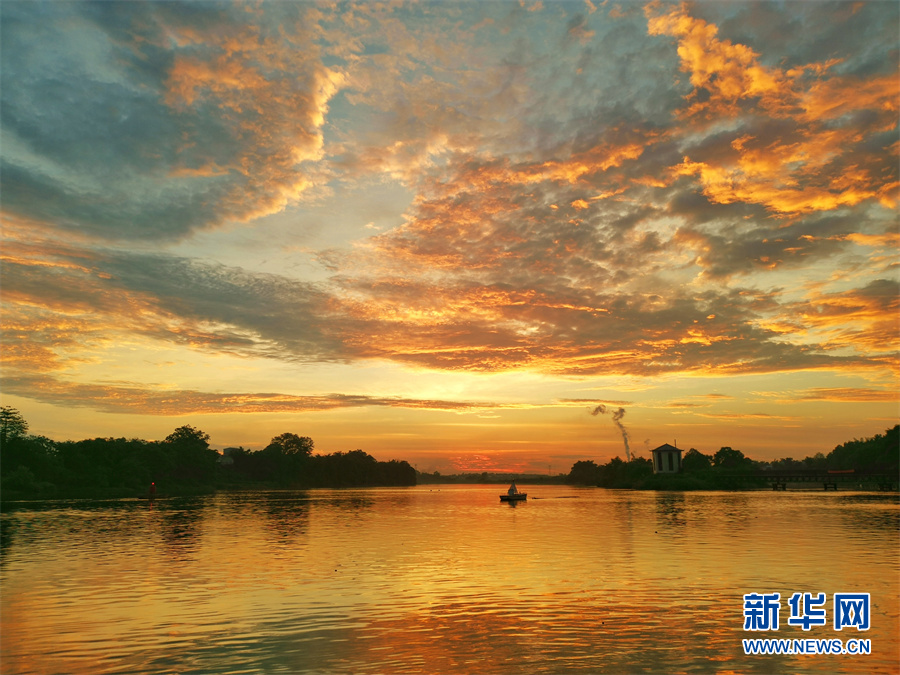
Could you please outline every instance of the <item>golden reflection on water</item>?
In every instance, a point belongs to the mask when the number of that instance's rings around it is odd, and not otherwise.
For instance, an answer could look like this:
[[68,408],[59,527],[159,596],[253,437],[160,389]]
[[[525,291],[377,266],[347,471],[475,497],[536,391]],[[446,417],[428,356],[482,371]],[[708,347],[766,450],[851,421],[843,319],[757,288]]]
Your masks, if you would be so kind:
[[[896,495],[797,493],[653,493],[533,486],[527,503],[500,504],[498,486],[423,486],[405,489],[247,493],[157,502],[152,509],[140,501],[48,503],[4,511],[0,581],[0,673],[199,672],[694,672],[897,672],[900,585],[897,534],[900,512]],[[857,636],[872,639],[872,656],[744,656],[740,642],[744,637],[857,638],[820,626],[807,633],[786,625],[788,596],[794,592],[871,592],[873,629]],[[742,594],[777,591],[782,594],[782,630],[770,634],[743,633]]]

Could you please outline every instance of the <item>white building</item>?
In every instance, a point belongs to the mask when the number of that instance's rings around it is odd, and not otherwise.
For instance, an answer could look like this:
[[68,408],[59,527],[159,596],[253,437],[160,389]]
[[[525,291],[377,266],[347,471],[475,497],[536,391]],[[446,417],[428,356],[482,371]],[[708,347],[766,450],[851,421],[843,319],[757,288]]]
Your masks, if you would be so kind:
[[670,444],[665,444],[652,450],[653,462],[653,470],[654,474],[665,473],[676,473],[680,472],[682,467],[681,458],[682,450]]

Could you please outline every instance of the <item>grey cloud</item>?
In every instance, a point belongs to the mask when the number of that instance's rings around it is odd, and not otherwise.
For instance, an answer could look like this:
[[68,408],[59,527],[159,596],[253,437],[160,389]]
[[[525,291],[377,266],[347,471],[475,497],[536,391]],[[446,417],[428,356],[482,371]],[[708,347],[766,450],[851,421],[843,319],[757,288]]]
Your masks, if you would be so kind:
[[587,17],[582,14],[575,14],[569,18],[566,27],[566,31],[564,43],[574,40],[579,40],[588,39],[588,35],[589,30]]
[[748,45],[764,55],[769,52],[778,54],[781,62],[767,65],[803,66],[813,62],[826,62],[839,53],[843,56],[841,64],[835,66],[838,72],[861,75],[897,72],[897,52],[885,54],[884,45],[896,44],[900,10],[896,2],[817,2],[811,3],[733,2],[717,7],[717,3],[693,3],[691,11],[718,25],[721,33],[732,36],[732,41]]
[[[307,155],[315,148],[317,132],[307,118],[315,118],[314,91],[314,65],[291,55],[291,73],[285,73],[268,53],[265,76],[274,78],[270,88],[278,92],[277,78],[290,77],[294,91],[274,101],[259,100],[257,107],[195,95],[188,105],[174,106],[169,91],[177,56],[201,60],[222,54],[222,47],[202,43],[203,38],[244,38],[238,31],[248,29],[246,12],[238,22],[228,13],[240,11],[222,3],[4,3],[2,10],[2,106],[0,110],[4,148],[0,171],[5,209],[103,239],[176,239],[194,230],[276,209],[301,175],[291,152],[305,144]],[[254,67],[251,50],[235,55]],[[302,6],[284,3],[296,15]],[[271,29],[261,24],[255,37]]]
[[68,313],[88,313],[103,321],[105,330],[132,330],[165,340],[206,345],[213,349],[259,354],[289,360],[334,360],[348,357],[341,348],[341,339],[326,330],[329,296],[315,285],[274,275],[252,274],[240,269],[202,261],[159,254],[144,254],[108,250],[85,257],[84,252],[55,259],[61,263],[75,263],[75,268],[65,264],[53,266],[8,263],[3,266],[3,288],[8,299],[24,299],[34,306],[45,306]]
[[[2,167],[4,208],[95,234],[129,238],[181,234],[197,223],[195,200],[204,198],[185,191],[165,178],[176,150],[179,126],[166,112],[159,95],[166,62],[155,73],[131,68],[137,59],[114,46],[105,32],[96,26],[81,32],[67,30],[68,24],[89,24],[78,4],[6,3],[2,12],[2,124],[5,144]],[[160,204],[159,192],[167,196]]]
[[103,270],[111,276],[107,283],[132,291],[150,295],[162,310],[180,318],[234,327],[247,332],[262,343],[257,349],[290,358],[329,360],[339,356],[340,348],[325,332],[328,296],[313,284],[291,280],[277,275],[251,274],[237,268],[169,256],[130,254],[110,257],[103,262]]
[[713,204],[699,191],[693,182],[683,176],[669,188],[663,191],[666,197],[666,212],[683,220],[688,227],[708,223],[715,227],[725,224],[733,225],[749,222],[754,224],[768,218],[764,207],[760,205],[737,202],[722,204]]
[[[807,216],[785,226],[772,225],[759,226],[757,221],[751,221],[750,226],[743,220],[719,221],[712,215],[713,225],[688,225],[680,228],[674,239],[680,244],[698,251],[697,262],[711,278],[722,279],[766,269],[798,269],[818,261],[836,256],[846,251],[850,245],[844,238],[850,233],[869,230],[878,235],[883,225],[875,220],[863,226],[863,209],[852,209],[845,213]],[[712,214],[718,214],[718,210],[706,208]]]

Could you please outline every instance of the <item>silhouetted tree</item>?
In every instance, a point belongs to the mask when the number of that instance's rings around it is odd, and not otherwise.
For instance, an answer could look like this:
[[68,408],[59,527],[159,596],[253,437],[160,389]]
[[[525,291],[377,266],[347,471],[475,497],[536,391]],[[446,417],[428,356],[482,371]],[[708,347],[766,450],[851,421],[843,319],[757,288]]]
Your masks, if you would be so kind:
[[289,433],[279,435],[262,451],[250,452],[240,448],[232,450],[233,465],[219,469],[217,452],[209,448],[209,434],[189,425],[178,427],[162,441],[118,438],[99,438],[57,443],[45,437],[27,435],[28,425],[16,409],[4,407],[0,419],[3,423],[2,474],[2,490],[48,496],[58,491],[74,495],[145,493],[150,481],[156,481],[165,492],[213,488],[219,479],[221,485],[255,481],[283,486],[302,487],[324,486],[415,485],[416,470],[405,461],[379,462],[361,450],[324,456],[312,456],[314,444],[311,438]]
[[646,479],[652,476],[652,462],[645,458],[635,457],[628,461],[623,461],[620,457],[615,457],[606,464],[598,467],[598,476],[596,484],[602,487],[615,488],[628,488],[641,486]]
[[380,469],[380,479],[379,483],[383,485],[416,485],[417,479],[415,470],[407,461],[393,460],[386,462],[379,462],[378,466]]
[[598,480],[597,484],[604,487],[614,487],[618,485],[623,475],[623,467],[625,463],[620,457],[616,456],[604,465],[598,466]]
[[375,458],[361,450],[358,449],[353,451],[348,452],[340,457],[339,468],[339,474],[342,480],[348,485],[359,486],[371,485],[377,483],[377,475],[376,468],[377,462]]
[[23,489],[43,491],[44,487],[52,487],[60,474],[60,470],[56,443],[45,436],[21,435],[17,433],[10,433],[2,447],[2,458],[0,464],[3,474],[3,485],[9,489]]
[[567,477],[566,482],[570,484],[583,485],[590,485],[594,486],[598,484],[599,476],[599,468],[594,461],[588,460],[584,460],[575,462]]
[[806,468],[816,470],[821,470],[823,471],[827,469],[827,461],[825,456],[821,451],[811,457],[807,457],[804,461]]
[[154,455],[150,450],[159,444],[138,439],[112,438],[95,438],[75,442],[69,441],[58,444],[57,451],[59,463],[62,468],[59,484],[73,488],[84,489],[113,487],[122,488],[142,489],[152,480],[151,459]]
[[837,446],[826,456],[827,468],[832,469],[856,469],[862,471],[871,470],[895,473],[900,469],[900,425],[896,425],[883,433],[863,440],[855,439]]
[[704,471],[710,469],[712,463],[710,457],[692,448],[682,457],[682,467],[685,472],[695,472]]
[[270,446],[278,446],[282,455],[293,455],[310,456],[314,449],[314,441],[308,437],[302,437],[293,433],[284,433],[273,438],[270,442]]
[[255,459],[257,475],[267,480],[274,480],[283,485],[289,485],[305,482],[309,459],[314,448],[314,441],[308,437],[302,437],[293,433],[284,433],[273,438],[268,446],[261,451]]
[[742,452],[726,446],[721,448],[715,454],[712,459],[713,466],[718,469],[728,469],[732,470],[741,469],[747,469],[752,467],[752,460],[744,456]]
[[804,463],[789,457],[776,460],[770,462],[771,469],[779,471],[796,470],[804,469]]
[[171,456],[171,470],[170,477],[179,483],[209,483],[214,478],[218,453],[209,448],[209,434],[188,425],[178,428],[164,440],[161,445]]
[[0,446],[4,445],[10,440],[24,437],[27,433],[29,427],[24,418],[18,410],[9,406],[2,406],[0,409]]
[[184,425],[176,429],[165,438],[165,442],[171,444],[181,447],[192,447],[208,449],[210,436],[206,433],[189,425]]

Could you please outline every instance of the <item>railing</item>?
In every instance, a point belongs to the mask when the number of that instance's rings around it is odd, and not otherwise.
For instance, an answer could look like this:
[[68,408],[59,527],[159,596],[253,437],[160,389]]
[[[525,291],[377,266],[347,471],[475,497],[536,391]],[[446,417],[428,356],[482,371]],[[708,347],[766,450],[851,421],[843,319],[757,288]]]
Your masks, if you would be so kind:
[[884,472],[860,471],[851,470],[829,470],[825,471],[805,470],[777,470],[771,471],[763,470],[758,472],[753,476],[761,478],[768,482],[773,490],[786,490],[788,483],[797,483],[820,482],[826,491],[830,489],[837,490],[838,483],[854,482],[861,486],[876,485],[879,490],[888,491],[896,490],[900,480],[900,475]]

